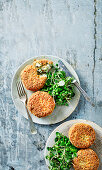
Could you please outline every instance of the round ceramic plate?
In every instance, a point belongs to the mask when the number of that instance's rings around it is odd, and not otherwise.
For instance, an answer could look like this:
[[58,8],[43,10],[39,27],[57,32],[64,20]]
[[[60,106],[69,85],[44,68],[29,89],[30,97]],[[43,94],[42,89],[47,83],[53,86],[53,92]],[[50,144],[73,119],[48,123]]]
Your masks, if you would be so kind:
[[[55,144],[54,140],[56,136],[56,132],[59,132],[68,137],[68,132],[71,126],[76,123],[85,123],[91,125],[94,129],[96,133],[96,139],[94,143],[90,148],[92,148],[97,154],[99,158],[100,162],[99,169],[97,170],[102,170],[102,128],[96,124],[90,121],[78,119],[79,120],[71,120],[64,123],[63,123],[54,130],[49,137],[46,144],[45,149],[44,156],[46,156],[48,154],[47,147],[51,147]],[[49,161],[45,159],[47,166],[49,166]],[[73,169],[72,167],[71,169]]]
[[[13,78],[11,91],[12,95],[12,99],[13,99],[15,105],[19,112],[20,113],[26,118],[27,118],[27,115],[24,104],[20,101],[17,91],[16,84],[16,82],[20,80],[20,74],[21,72],[24,68],[26,66],[33,63],[34,59],[38,59],[45,58],[49,60],[52,60],[54,64],[58,63],[59,58],[61,60],[62,60],[65,65],[71,73],[76,79],[80,84],[79,79],[76,73],[73,68],[72,68],[70,64],[69,64],[64,60],[58,57],[50,56],[41,56],[39,57],[35,57],[31,59],[30,59],[21,65],[16,72]],[[67,118],[75,109],[78,104],[80,96],[80,93],[76,87],[75,88],[75,95],[71,101],[70,102],[69,106],[56,106],[56,107],[51,115],[48,116],[43,118],[38,118],[32,114],[31,114],[33,121],[34,122],[40,124],[54,124],[59,122]],[[28,97],[33,93],[34,93],[34,92],[27,90],[26,90]]]

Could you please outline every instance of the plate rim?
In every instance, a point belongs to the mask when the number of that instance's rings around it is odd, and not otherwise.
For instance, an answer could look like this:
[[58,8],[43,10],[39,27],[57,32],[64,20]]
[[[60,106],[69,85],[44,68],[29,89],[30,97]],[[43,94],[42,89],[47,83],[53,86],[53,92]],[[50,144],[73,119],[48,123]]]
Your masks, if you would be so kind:
[[69,120],[62,123],[53,130],[49,136],[46,142],[45,148],[44,151],[44,157],[47,168],[48,168],[48,166],[47,161],[45,157],[46,157],[46,153],[47,149],[48,146],[47,146],[50,139],[53,134],[55,134],[56,130],[62,126],[68,123],[69,125],[72,121],[74,125],[75,122],[78,123],[80,122],[76,122],[79,121],[83,121],[81,122],[80,123],[84,122],[82,123],[86,123],[87,125],[88,122],[92,124],[94,125],[92,126],[96,125],[95,126],[98,130],[102,132],[102,127],[95,123],[89,120],[83,119],[71,119],[73,120]]
[[[72,68],[76,75],[78,83],[80,84],[80,80],[75,70],[71,65],[72,64],[70,64],[65,60],[64,59],[54,55],[39,55],[37,56],[31,57],[25,61],[21,64],[19,65],[21,66],[17,67],[16,71],[14,73],[11,83],[11,95],[14,105],[18,112],[19,112],[19,111],[15,102],[13,94],[13,85],[14,79],[18,70],[26,63],[30,61],[30,60],[34,60],[34,59],[38,58],[42,57],[40,58],[45,57],[43,58],[52,57],[57,58],[63,61],[68,63],[68,66],[69,64],[71,68]],[[64,118],[61,120],[57,122],[51,123],[46,123],[48,124],[44,123],[40,123],[32,121],[35,123],[43,125],[51,125],[59,123],[63,121],[69,117],[74,111],[78,105],[79,104],[80,96],[80,91],[79,93],[79,97],[77,101],[76,107],[75,107],[73,111],[72,109],[72,112],[65,118]],[[28,117],[24,116],[21,112],[21,114],[24,118],[28,119]]]

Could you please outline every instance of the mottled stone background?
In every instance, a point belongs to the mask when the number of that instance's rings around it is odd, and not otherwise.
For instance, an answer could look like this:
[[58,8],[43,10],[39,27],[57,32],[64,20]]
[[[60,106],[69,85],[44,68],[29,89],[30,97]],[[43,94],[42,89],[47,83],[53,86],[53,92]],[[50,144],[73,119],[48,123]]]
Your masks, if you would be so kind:
[[14,73],[20,64],[22,64],[26,60],[36,55],[50,54],[59,56],[59,57],[63,58],[71,64],[76,71],[81,81],[81,85],[93,99],[96,105],[94,109],[81,95],[79,104],[77,108],[67,120],[80,118],[90,120],[102,126],[102,1],[100,0],[26,0],[0,0],[0,119],[1,123],[0,132],[0,170],[46,170],[46,167],[43,154],[46,141],[51,132],[60,124],[45,126],[35,124],[38,131],[38,135],[32,135],[30,134],[28,121],[16,110],[11,97],[11,83]]

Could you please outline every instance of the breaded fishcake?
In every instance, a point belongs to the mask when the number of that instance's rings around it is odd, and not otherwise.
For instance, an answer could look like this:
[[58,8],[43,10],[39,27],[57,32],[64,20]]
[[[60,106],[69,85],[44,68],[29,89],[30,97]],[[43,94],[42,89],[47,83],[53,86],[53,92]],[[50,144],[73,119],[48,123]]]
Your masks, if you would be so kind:
[[69,135],[69,138],[71,142],[75,147],[80,148],[87,148],[93,144],[95,140],[95,132],[94,130],[90,125],[82,123],[78,123],[74,124],[69,130],[69,134],[68,132]]
[[[43,88],[44,85],[47,79],[47,75],[45,74],[41,74],[43,75],[38,74],[38,69],[40,69],[40,67],[44,65],[43,69],[49,70],[50,69],[50,65],[54,64],[52,63],[54,62],[44,59],[40,59],[42,60],[35,60],[33,63],[33,65],[28,65],[22,70],[21,75],[21,79],[23,84],[27,90],[36,91],[42,88]],[[36,64],[41,64],[37,66],[36,65]],[[45,67],[46,66],[48,67]]]
[[73,166],[75,170],[97,170],[99,165],[99,160],[97,154],[91,149],[82,149],[78,151],[77,154],[77,158],[76,156],[73,160]]
[[28,101],[27,106],[30,112],[36,116],[40,118],[43,117],[50,115],[53,111],[55,107],[55,102],[52,96],[51,96],[46,92],[40,91],[36,91],[38,92],[33,93],[30,97]]
[[47,76],[43,75],[45,76],[39,75],[37,73],[37,68],[35,68],[31,65],[27,65],[22,71],[21,74],[21,78],[22,82],[27,90],[36,91],[40,89],[44,86],[45,82],[46,82]]

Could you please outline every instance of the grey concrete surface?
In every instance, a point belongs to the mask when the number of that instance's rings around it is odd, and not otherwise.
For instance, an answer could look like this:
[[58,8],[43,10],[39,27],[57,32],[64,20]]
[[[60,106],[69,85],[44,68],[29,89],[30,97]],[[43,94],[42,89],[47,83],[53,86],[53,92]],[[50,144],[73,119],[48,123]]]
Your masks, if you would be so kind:
[[26,60],[36,55],[43,55],[45,54],[58,56],[64,59],[71,64],[76,71],[80,79],[81,85],[93,99],[95,103],[95,109],[81,96],[78,106],[74,112],[65,121],[73,119],[86,119],[94,122],[101,126],[102,126],[102,0],[87,0],[83,1],[79,0],[0,0],[0,127],[0,170],[47,170],[44,159],[44,149],[47,139],[50,134],[59,124],[47,126],[35,124],[38,130],[38,134],[34,136],[30,134],[28,121],[16,110],[11,97],[11,83],[14,73],[19,66],[21,64]]

